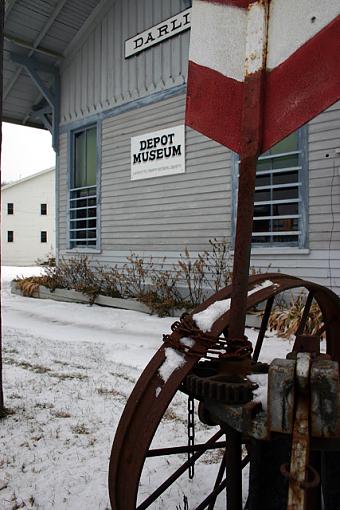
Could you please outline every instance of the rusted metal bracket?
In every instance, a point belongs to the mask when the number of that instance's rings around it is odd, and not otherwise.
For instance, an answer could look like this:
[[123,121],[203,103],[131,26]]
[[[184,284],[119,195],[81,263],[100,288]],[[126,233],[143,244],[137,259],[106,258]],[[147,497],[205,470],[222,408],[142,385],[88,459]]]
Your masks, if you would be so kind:
[[287,510],[305,510],[306,506],[306,486],[304,485],[307,481],[307,470],[309,462],[310,439],[309,420],[309,412],[310,394],[309,379],[312,357],[311,353],[298,353],[296,367],[296,408],[293,432],[289,480],[288,503]]

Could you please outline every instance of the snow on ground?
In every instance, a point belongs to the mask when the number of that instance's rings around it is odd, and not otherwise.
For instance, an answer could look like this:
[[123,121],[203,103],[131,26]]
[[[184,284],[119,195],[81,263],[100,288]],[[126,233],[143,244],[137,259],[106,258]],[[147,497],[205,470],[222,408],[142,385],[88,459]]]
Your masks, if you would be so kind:
[[[13,510],[17,508],[48,510],[104,510],[110,508],[107,487],[107,474],[109,457],[115,430],[129,394],[141,372],[162,342],[162,335],[169,332],[175,318],[159,318],[140,313],[108,308],[19,297],[10,293],[10,280],[18,275],[39,274],[40,268],[6,268],[2,269],[2,303],[4,362],[4,388],[6,405],[13,413],[0,425],[0,510]],[[187,497],[189,508],[193,508],[210,491],[215,479],[222,454],[216,450],[205,455],[197,464],[195,479],[190,481],[185,473],[151,508],[156,509],[185,510]],[[186,443],[186,398],[179,393],[168,409],[162,424],[153,443],[158,446],[181,445]],[[143,473],[140,490],[141,498],[146,496],[186,459],[183,455],[148,460]],[[275,357],[284,357],[291,348],[290,342],[271,337],[264,341],[261,361],[269,361]],[[196,442],[203,441],[214,432],[197,422]],[[225,508],[225,495],[220,495],[216,510]],[[250,340],[256,339],[256,332],[247,330]]]

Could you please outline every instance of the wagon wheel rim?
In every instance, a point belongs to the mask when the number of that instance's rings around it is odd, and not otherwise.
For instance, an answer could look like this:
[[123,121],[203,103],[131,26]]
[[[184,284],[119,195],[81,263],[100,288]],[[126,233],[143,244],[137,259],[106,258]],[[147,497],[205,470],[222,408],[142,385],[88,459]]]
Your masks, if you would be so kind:
[[[159,370],[165,362],[167,345],[162,345],[145,369],[136,384],[129,398],[119,423],[112,448],[109,469],[109,492],[112,510],[141,510],[149,506],[137,506],[138,487],[145,460],[148,456],[151,443],[163,416],[184,379],[197,363],[199,359],[190,353],[190,348],[183,356],[183,365],[173,371],[166,381],[161,378]],[[263,339],[274,297],[278,294],[285,291],[301,287],[307,289],[319,306],[323,316],[327,347],[327,353],[331,355],[333,360],[340,361],[340,344],[336,339],[340,326],[340,298],[330,290],[317,284],[279,273],[268,273],[249,277],[249,290],[253,290],[247,301],[247,310],[264,301],[268,301],[259,336],[263,335],[262,342],[254,348],[257,358],[261,349]],[[217,301],[231,298],[231,284],[212,296],[192,312],[191,316],[204,310]],[[217,337],[227,329],[229,322],[229,309],[213,323],[211,333]],[[208,348],[202,348],[202,358],[207,354]],[[265,287],[260,285],[269,280],[272,284]],[[181,336],[175,332],[171,335],[177,339]],[[197,509],[206,508],[203,501]]]

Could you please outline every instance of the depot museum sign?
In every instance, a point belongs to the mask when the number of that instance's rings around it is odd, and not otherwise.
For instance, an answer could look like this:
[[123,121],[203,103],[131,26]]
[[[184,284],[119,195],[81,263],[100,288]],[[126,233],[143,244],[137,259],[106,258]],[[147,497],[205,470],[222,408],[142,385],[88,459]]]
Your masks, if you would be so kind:
[[125,41],[125,58],[130,57],[147,49],[148,48],[189,29],[191,25],[191,8],[189,8],[168,19]]
[[143,179],[183,173],[185,172],[185,127],[182,125],[165,129],[152,133],[148,133],[131,138],[131,180],[138,180]]

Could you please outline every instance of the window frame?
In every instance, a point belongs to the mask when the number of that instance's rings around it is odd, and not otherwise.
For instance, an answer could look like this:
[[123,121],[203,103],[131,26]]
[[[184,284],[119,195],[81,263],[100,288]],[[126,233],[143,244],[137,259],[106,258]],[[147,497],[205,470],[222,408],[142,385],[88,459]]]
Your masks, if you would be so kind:
[[[70,129],[68,133],[68,208],[67,223],[68,241],[67,245],[69,250],[73,252],[96,252],[100,251],[101,240],[100,215],[101,206],[100,205],[100,186],[101,164],[101,144],[102,122],[103,121],[99,120],[96,122],[92,122],[74,130]],[[91,245],[85,245],[76,244],[76,240],[73,240],[71,233],[75,231],[71,227],[71,222],[76,220],[80,221],[81,219],[71,218],[73,208],[71,206],[71,202],[75,201],[71,194],[76,190],[80,190],[83,188],[74,188],[75,156],[75,144],[76,135],[94,128],[96,128],[96,185],[90,186],[86,186],[82,189],[96,188],[96,214],[94,218],[96,219],[96,243]]]
[[[309,184],[308,175],[308,124],[297,130],[298,150],[299,154],[298,156],[299,180],[300,186],[298,186],[299,220],[299,233],[297,237],[297,242],[252,242],[252,249],[288,248],[303,249],[308,248],[309,239],[308,230],[309,191],[308,188]],[[237,210],[238,186],[238,175],[239,155],[232,152],[232,237],[232,245],[235,245]],[[279,156],[282,156],[290,153],[283,153]]]
[[7,203],[7,215],[14,215],[14,203],[10,202],[11,203]]

